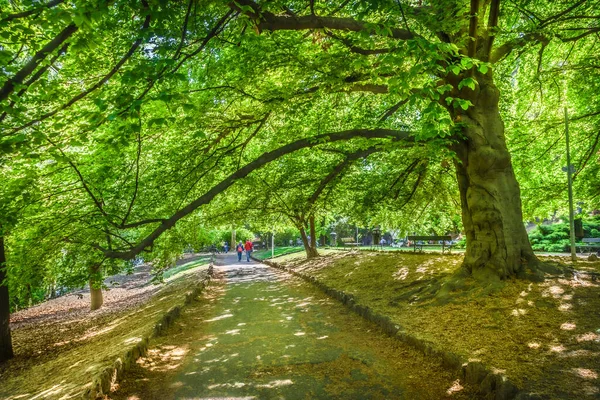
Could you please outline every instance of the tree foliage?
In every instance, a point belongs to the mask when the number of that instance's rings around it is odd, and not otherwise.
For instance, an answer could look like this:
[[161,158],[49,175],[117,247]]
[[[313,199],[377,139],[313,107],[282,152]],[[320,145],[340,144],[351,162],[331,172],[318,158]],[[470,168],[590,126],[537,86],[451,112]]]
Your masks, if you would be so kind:
[[141,254],[164,269],[187,244],[199,245],[202,230],[242,221],[273,226],[275,215],[288,213],[321,222],[333,215],[349,216],[364,225],[385,224],[400,230],[432,231],[464,228],[468,239],[464,268],[473,275],[503,278],[524,274],[523,258],[533,267],[536,263],[522,223],[521,196],[526,217],[545,216],[564,208],[562,104],[566,104],[570,115],[577,199],[588,209],[598,208],[599,103],[597,97],[597,68],[598,1],[570,0],[556,2],[475,0],[345,2],[265,1],[246,0],[166,3],[151,0],[40,2],[0,1],[0,227],[7,246],[9,281],[50,286],[101,282],[102,275],[127,268],[127,261]]

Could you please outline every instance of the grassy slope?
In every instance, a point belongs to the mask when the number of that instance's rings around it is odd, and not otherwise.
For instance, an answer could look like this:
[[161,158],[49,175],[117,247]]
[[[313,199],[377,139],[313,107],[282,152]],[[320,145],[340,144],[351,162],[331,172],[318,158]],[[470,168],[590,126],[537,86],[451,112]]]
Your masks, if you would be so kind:
[[[57,399],[81,395],[94,372],[110,364],[135,343],[151,333],[154,326],[164,313],[175,305],[182,303],[185,292],[196,286],[205,274],[208,265],[195,263],[196,267],[183,271],[167,280],[167,284],[156,293],[146,304],[130,312],[107,316],[105,325],[89,331],[80,337],[64,338],[66,340],[78,342],[78,345],[58,354],[56,358],[46,358],[22,370],[13,370],[9,364],[7,371],[2,376],[2,383],[0,387],[0,398],[7,399],[27,398],[32,399]],[[55,329],[59,329],[59,318]],[[185,263],[179,269],[185,270]],[[61,346],[62,342],[55,345]]]
[[[275,257],[278,257],[289,254],[301,253],[304,254],[304,250],[303,247],[275,247],[274,253]],[[263,260],[271,258],[272,253],[271,248],[267,250],[260,250],[252,252],[252,256],[259,260]]]
[[[379,313],[389,315],[409,333],[430,341],[443,348],[461,355],[466,359],[482,361],[489,366],[504,372],[521,387],[558,398],[595,398],[599,397],[600,351],[600,286],[586,278],[555,278],[539,284],[523,281],[508,282],[503,289],[490,295],[475,290],[449,304],[439,305],[429,300],[421,300],[429,285],[436,279],[448,275],[460,265],[463,255],[444,256],[427,254],[354,252],[335,255],[308,263],[290,255],[282,259],[290,266],[316,276],[328,285],[355,295],[358,303],[368,305]],[[600,263],[579,262],[578,267],[600,270]]]

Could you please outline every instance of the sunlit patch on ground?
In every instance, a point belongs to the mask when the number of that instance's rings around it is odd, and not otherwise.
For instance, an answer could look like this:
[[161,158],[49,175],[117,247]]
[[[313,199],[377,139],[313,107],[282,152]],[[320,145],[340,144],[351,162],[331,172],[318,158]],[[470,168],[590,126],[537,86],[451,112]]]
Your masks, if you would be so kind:
[[457,380],[453,382],[453,385],[445,392],[449,395],[462,391],[465,388],[460,384],[460,380]]
[[286,379],[284,380],[275,380],[265,384],[257,384],[256,387],[263,388],[274,388],[284,386],[292,385],[293,381],[290,379]]
[[566,347],[562,345],[552,345],[554,346],[550,346],[550,351],[556,353],[562,353],[566,351]]
[[600,334],[590,332],[587,333],[576,336],[578,337],[576,338],[578,342],[585,342],[596,341],[596,342],[600,341]]
[[576,329],[576,324],[571,322],[566,322],[562,324],[561,323],[560,329],[564,330],[571,331]]
[[598,379],[598,374],[597,372],[590,369],[579,368],[575,368],[571,371],[574,373],[578,376],[584,379],[591,379],[593,380]]
[[228,383],[216,384],[208,385],[208,389],[213,390],[219,388],[241,388],[245,386],[246,386],[246,384],[242,382],[237,382],[233,383]]
[[233,317],[233,314],[229,313],[225,314],[215,317],[211,319],[206,320],[206,322],[213,322],[221,320],[227,318]]
[[148,350],[147,356],[140,358],[137,362],[141,367],[149,369],[151,371],[166,371],[176,369],[181,365],[182,361],[189,351],[189,346],[183,346],[179,347],[173,346],[161,346],[161,347]]
[[563,303],[557,308],[561,311],[568,311],[572,309],[572,305],[569,303]]
[[409,272],[408,268],[404,267],[401,268],[393,274],[394,279],[403,280],[405,280],[407,277],[409,273]]

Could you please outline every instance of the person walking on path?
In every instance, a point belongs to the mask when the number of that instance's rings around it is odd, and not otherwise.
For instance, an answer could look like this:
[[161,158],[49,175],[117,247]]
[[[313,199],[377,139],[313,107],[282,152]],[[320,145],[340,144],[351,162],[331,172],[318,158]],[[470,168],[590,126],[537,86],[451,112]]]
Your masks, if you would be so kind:
[[253,245],[251,241],[249,240],[247,240],[245,244],[245,246],[247,262],[250,262],[250,256],[253,250]]
[[237,244],[236,249],[238,257],[238,262],[241,262],[242,256],[242,254],[244,250],[244,246],[242,242],[240,241],[238,245]]

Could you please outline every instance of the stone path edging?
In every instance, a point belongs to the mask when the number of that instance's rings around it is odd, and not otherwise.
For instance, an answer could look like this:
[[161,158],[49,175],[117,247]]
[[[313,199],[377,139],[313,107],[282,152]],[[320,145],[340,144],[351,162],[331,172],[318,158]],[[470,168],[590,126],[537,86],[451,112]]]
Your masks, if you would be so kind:
[[440,358],[443,367],[460,373],[461,378],[467,383],[479,388],[479,393],[487,399],[502,400],[531,400],[542,399],[538,396],[521,391],[509,380],[504,375],[493,372],[480,362],[470,362],[462,360],[458,355],[448,351],[440,350],[431,342],[416,337],[402,330],[401,326],[393,322],[388,316],[377,314],[370,307],[358,304],[352,295],[328,286],[313,276],[296,271],[269,260],[259,260],[251,257],[256,261],[284,271],[299,277],[309,282],[331,297],[337,299],[354,312],[379,326],[389,335],[417,349],[427,356]]
[[115,360],[113,364],[97,371],[92,377],[91,381],[92,383],[91,387],[86,389],[81,397],[84,399],[93,399],[102,398],[110,393],[110,387],[122,377],[124,372],[128,370],[136,363],[137,359],[146,355],[148,350],[149,343],[152,338],[164,335],[168,328],[180,315],[182,308],[191,303],[208,285],[213,274],[213,266],[211,263],[207,270],[207,274],[194,289],[186,294],[183,303],[173,307],[166,312],[154,326],[153,330],[148,334],[139,342],[131,347]]

